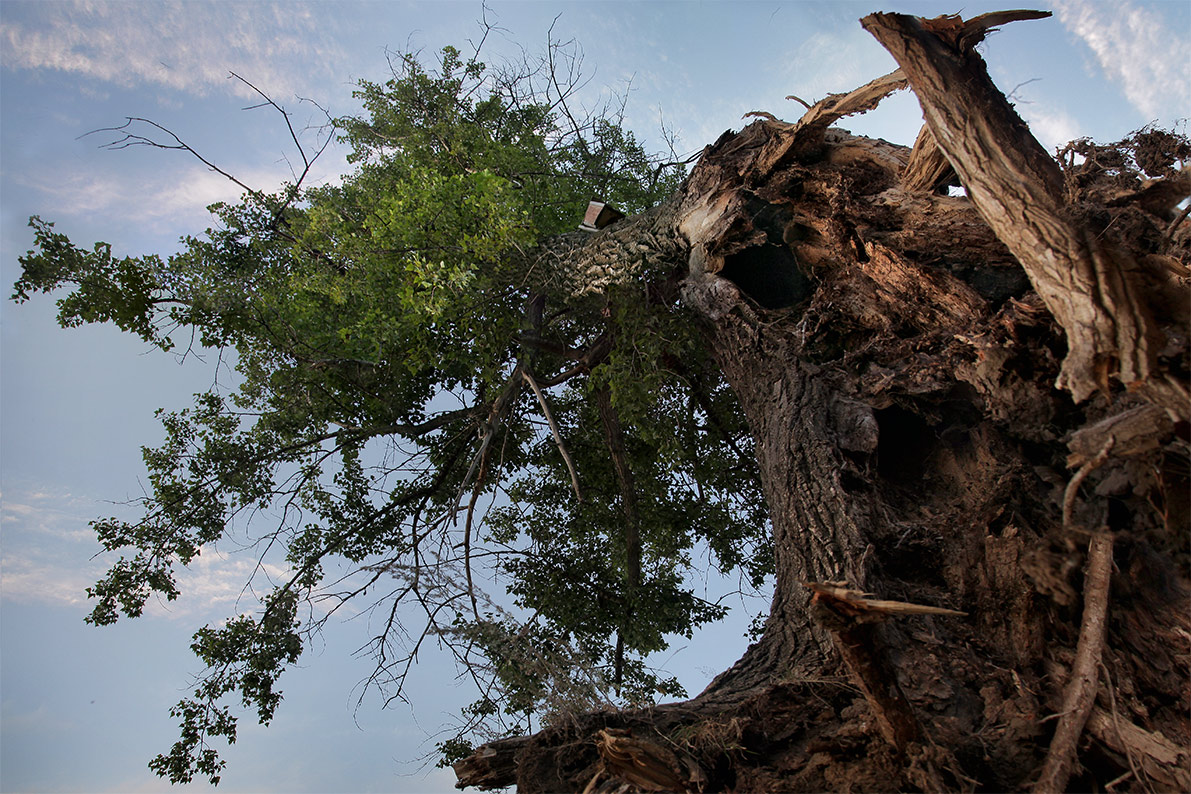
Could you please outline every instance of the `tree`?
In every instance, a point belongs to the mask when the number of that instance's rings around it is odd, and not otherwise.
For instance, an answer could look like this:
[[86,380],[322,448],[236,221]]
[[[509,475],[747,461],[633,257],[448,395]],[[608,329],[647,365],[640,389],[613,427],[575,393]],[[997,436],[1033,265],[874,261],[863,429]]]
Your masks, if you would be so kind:
[[[194,648],[210,668],[194,695],[177,706],[183,738],[151,766],[176,781],[221,770],[209,738],[236,736],[228,695],[272,719],[278,676],[338,605],[377,592],[389,617],[375,643],[375,682],[397,695],[420,643],[440,639],[474,675],[481,692],[465,727],[493,740],[473,751],[464,734],[444,746],[462,784],[528,791],[1062,789],[1127,776],[1132,788],[1187,788],[1188,609],[1188,222],[1178,206],[1191,190],[1186,139],[1150,128],[1107,147],[1078,140],[1056,161],[1044,152],[989,79],[974,47],[992,26],[1045,14],[1008,11],[967,20],[874,14],[862,20],[902,68],[852,92],[814,103],[796,124],[764,118],[706,148],[691,171],[650,158],[614,118],[572,114],[573,75],[554,47],[542,69],[492,70],[447,48],[436,72],[406,56],[387,85],[361,85],[366,117],[341,121],[357,170],[336,187],[285,190],[214,208],[220,223],[173,258],[115,259],[106,245],[81,250],[40,220],[15,296],[72,286],[60,305],[62,324],[109,320],[167,349],[180,331],[204,346],[235,351],[242,382],[235,394],[203,394],[193,410],[164,417],[170,440],[145,454],[154,490],[140,523],[95,522],[106,549],[131,549],[91,591],[96,624],[138,614],[151,592],[177,597],[172,571],[224,536],[236,515],[276,507],[281,521],[258,542],[284,550],[293,576],[262,599],[262,613],[198,632]],[[777,578],[773,603],[758,643],[702,693],[683,703],[608,711],[606,700],[640,706],[675,689],[643,666],[642,655],[719,614],[681,584],[686,553],[705,542],[722,568]],[[908,84],[927,121],[912,151],[830,127]],[[524,617],[506,614],[473,585],[479,563],[503,570]],[[593,194],[630,214],[598,233],[565,232]],[[400,604],[416,603],[424,626],[401,646]]]

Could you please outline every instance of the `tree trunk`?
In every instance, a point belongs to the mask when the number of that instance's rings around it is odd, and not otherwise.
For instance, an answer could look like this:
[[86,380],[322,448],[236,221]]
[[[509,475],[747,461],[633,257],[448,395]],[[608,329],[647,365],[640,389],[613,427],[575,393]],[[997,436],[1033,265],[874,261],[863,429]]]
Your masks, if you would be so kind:
[[[1186,267],[1191,240],[1185,224],[1156,244],[1152,229],[1167,230],[1173,206],[1103,201],[1094,184],[1071,185],[990,86],[956,97],[947,79],[926,76],[941,60],[959,61],[971,80],[988,78],[972,47],[990,25],[1030,16],[1014,12],[969,21],[875,15],[864,20],[905,69],[813,107],[798,124],[762,120],[709,146],[678,197],[650,214],[550,248],[552,258],[606,262],[599,278],[624,277],[641,250],[688,261],[681,297],[734,390],[752,428],[774,535],[778,579],[762,639],[695,699],[645,710],[590,714],[520,740],[492,743],[456,766],[460,787],[517,785],[520,791],[630,791],[1019,790],[1033,786],[1047,761],[1045,786],[1063,788],[1046,757],[1057,757],[1073,788],[1190,789],[1191,699],[1187,571],[1188,505]],[[907,81],[919,93],[929,125],[914,151],[826,128],[836,118],[871,106]],[[972,199],[935,194],[957,173]],[[1083,712],[1078,726],[1062,718],[1066,689]],[[1082,575],[1091,536],[1096,574]],[[615,251],[623,252],[620,275],[606,275]],[[1022,172],[1013,151],[1038,161]],[[1088,608],[1108,619],[1085,620]]]

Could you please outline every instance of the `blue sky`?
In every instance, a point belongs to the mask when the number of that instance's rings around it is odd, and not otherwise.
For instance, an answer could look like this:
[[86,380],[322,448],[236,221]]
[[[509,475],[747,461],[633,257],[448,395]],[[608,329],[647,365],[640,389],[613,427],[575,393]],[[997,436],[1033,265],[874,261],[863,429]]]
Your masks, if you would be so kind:
[[[168,607],[155,604],[141,620],[97,630],[84,625],[85,589],[105,567],[86,521],[127,511],[120,503],[141,494],[140,447],[162,437],[153,410],[182,408],[216,377],[215,361],[155,354],[110,328],[57,329],[51,300],[0,306],[0,785],[3,791],[154,791],[168,789],[144,765],[176,738],[168,712],[198,668],[187,647],[194,629],[252,606],[241,594],[252,560],[232,553],[202,555],[184,578],[184,597]],[[4,2],[0,13],[0,275],[7,285],[18,277],[17,257],[32,243],[27,218],[40,213],[80,243],[107,240],[119,254],[169,253],[180,235],[205,229],[207,203],[236,197],[236,187],[181,153],[140,149],[104,152],[86,132],[142,115],[171,128],[207,157],[255,188],[269,189],[288,177],[296,153],[277,117],[264,110],[243,111],[253,98],[226,74],[234,70],[293,111],[299,123],[317,122],[317,112],[296,97],[312,97],[335,114],[352,113],[352,83],[386,76],[385,48],[434,50],[478,38],[480,3]],[[492,3],[487,16],[502,27],[484,47],[487,61],[540,51],[553,22],[555,39],[578,39],[585,55],[589,104],[608,92],[629,89],[627,124],[657,147],[659,120],[679,135],[681,150],[697,150],[755,109],[792,119],[800,108],[783,97],[814,98],[855,87],[894,68],[890,58],[856,21],[871,10],[976,14],[1005,7],[1000,3],[752,2]],[[454,670],[429,653],[417,676],[414,705],[382,710],[374,697],[355,705],[369,663],[351,653],[368,639],[367,616],[332,626],[283,683],[287,698],[268,730],[245,720],[221,788],[230,791],[451,791],[452,774],[417,763],[468,693],[454,686]],[[1172,127],[1191,114],[1191,3],[1174,2],[1063,2],[1048,4],[1056,18],[1010,25],[983,46],[992,73],[1048,149],[1078,135],[1113,140],[1151,121]],[[744,647],[742,608],[732,624],[717,627],[659,657],[694,692],[737,657]],[[913,96],[902,92],[869,116],[843,122],[851,130],[909,144],[921,121]],[[333,179],[345,166],[343,151],[331,148],[314,174],[315,181]],[[707,594],[715,598],[732,584],[710,581]]]

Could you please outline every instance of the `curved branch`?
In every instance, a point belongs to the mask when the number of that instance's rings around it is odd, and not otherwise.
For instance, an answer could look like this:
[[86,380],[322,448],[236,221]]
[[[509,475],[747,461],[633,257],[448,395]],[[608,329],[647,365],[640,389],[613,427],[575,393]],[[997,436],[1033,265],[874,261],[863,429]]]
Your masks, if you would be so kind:
[[1075,660],[1063,698],[1061,715],[1043,769],[1033,790],[1037,794],[1064,793],[1075,760],[1077,743],[1092,710],[1098,686],[1099,667],[1104,647],[1107,624],[1106,620],[1112,563],[1113,540],[1111,534],[1102,532],[1093,535],[1089,543],[1087,570],[1085,576],[1085,602]]
[[523,371],[522,376],[536,396],[551,430],[552,435],[567,467],[571,478],[573,488],[578,502],[582,503],[583,501],[576,470],[574,464],[562,438],[557,424],[550,410],[544,394],[532,375],[527,371]]

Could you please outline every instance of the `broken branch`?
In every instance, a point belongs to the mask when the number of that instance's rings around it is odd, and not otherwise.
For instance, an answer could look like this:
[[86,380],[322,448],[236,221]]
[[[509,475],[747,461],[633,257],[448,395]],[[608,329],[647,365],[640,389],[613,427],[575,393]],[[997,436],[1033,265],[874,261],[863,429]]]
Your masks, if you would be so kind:
[[902,175],[902,183],[905,190],[914,191],[932,192],[955,178],[955,173],[943,152],[939,148],[929,127],[925,124],[919,132]]
[[816,621],[827,629],[848,670],[864,694],[884,738],[899,751],[904,750],[909,742],[918,740],[922,734],[922,729],[912,707],[899,686],[896,672],[874,623],[894,615],[915,614],[966,615],[960,611],[903,602],[870,599],[868,593],[850,588],[843,582],[804,582],[805,586],[813,592],[812,606]]
[[971,48],[990,26],[1008,21],[1046,16],[1045,12],[1006,12],[977,18],[965,24],[955,16],[924,21],[907,15],[879,13],[866,16],[861,23],[895,57],[920,102],[927,125],[983,218],[1022,265],[1036,290],[1067,335],[1068,349],[1056,386],[1068,389],[1078,403],[1107,386],[1110,376],[1127,385],[1157,381],[1146,393],[1151,400],[1185,415],[1186,405],[1175,405],[1179,393],[1164,386],[1170,379],[1157,373],[1156,357],[1160,335],[1139,290],[1129,276],[1123,256],[1113,246],[1070,218],[1065,210],[1062,173],[991,80],[982,58]]
[[882,99],[895,91],[905,88],[907,83],[904,75],[900,69],[876,79],[852,91],[842,94],[831,94],[812,105],[802,117],[785,132],[772,138],[757,157],[754,166],[758,175],[764,176],[779,168],[799,152],[822,144],[824,131],[834,122],[846,116],[868,111],[876,107]]

